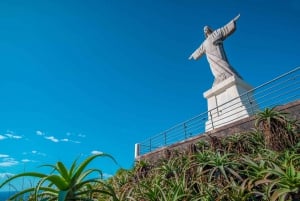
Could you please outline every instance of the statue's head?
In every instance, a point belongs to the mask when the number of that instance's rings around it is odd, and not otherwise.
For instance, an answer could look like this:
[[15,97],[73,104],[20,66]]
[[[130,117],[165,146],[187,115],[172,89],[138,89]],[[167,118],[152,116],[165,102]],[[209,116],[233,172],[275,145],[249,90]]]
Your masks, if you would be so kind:
[[213,29],[208,26],[204,26],[204,33],[205,37],[209,37],[207,36],[210,35],[213,31]]

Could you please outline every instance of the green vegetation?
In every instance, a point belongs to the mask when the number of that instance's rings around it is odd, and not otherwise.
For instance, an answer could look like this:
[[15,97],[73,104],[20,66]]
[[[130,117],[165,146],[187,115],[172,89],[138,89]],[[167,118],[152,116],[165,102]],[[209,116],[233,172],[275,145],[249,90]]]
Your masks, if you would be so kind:
[[[108,182],[114,189],[119,200],[142,201],[237,201],[264,200],[268,201],[283,200],[300,200],[300,147],[299,124],[296,120],[291,120],[286,113],[280,112],[273,109],[266,109],[257,114],[254,129],[247,132],[234,134],[221,138],[211,137],[209,141],[200,141],[185,153],[179,153],[179,151],[170,150],[167,158],[162,159],[154,164],[149,161],[140,161],[136,163],[133,170],[121,170],[112,178]],[[102,200],[110,200],[108,197],[102,196]]]
[[[208,141],[200,141],[186,153],[172,150],[167,158],[162,158],[154,164],[148,161],[138,161],[132,170],[121,169],[111,178],[104,181],[100,179],[83,180],[89,173],[100,171],[96,169],[83,171],[89,162],[100,155],[92,156],[76,168],[75,161],[69,171],[61,162],[51,167],[60,174],[43,175],[36,173],[25,173],[17,175],[7,180],[2,186],[15,178],[29,175],[41,178],[36,187],[32,189],[32,200],[59,200],[127,201],[253,201],[258,200],[271,201],[300,200],[300,137],[299,132],[300,126],[298,122],[289,118],[287,114],[271,109],[267,109],[257,114],[254,130],[247,132],[234,134],[221,138],[213,137]],[[43,186],[48,180],[47,187]]]
[[[94,187],[97,183],[102,183],[102,172],[98,169],[89,169],[85,170],[88,164],[98,157],[109,157],[114,160],[110,155],[104,154],[97,154],[89,157],[77,166],[77,159],[73,162],[69,171],[66,167],[62,162],[58,162],[54,165],[43,165],[52,168],[52,173],[48,175],[46,174],[35,172],[27,172],[15,175],[6,180],[5,182],[0,185],[0,188],[8,183],[13,180],[22,177],[35,177],[40,179],[37,184],[36,187],[32,188],[25,189],[12,196],[9,200],[22,200],[25,195],[30,195],[28,200],[32,201],[39,200],[54,200],[63,201],[84,200],[86,201],[93,200],[93,193],[98,192],[110,194],[108,193],[110,192],[102,191]],[[100,175],[95,179],[88,179],[87,177],[93,173],[97,173]]]

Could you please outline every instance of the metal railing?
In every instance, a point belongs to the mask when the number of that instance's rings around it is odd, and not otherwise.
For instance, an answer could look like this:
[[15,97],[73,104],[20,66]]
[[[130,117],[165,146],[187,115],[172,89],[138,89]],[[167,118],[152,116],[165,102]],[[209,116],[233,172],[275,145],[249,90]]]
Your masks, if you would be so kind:
[[[244,93],[240,96],[214,108],[212,110],[202,113],[195,117],[174,126],[140,143],[137,143],[135,147],[135,157],[148,153],[160,148],[168,146],[198,135],[205,133],[205,131],[211,130],[224,125],[249,116],[244,113],[246,107],[250,115],[254,114],[261,110],[268,107],[270,108],[276,106],[285,104],[300,99],[300,67],[298,67],[293,70],[288,72]],[[213,118],[214,116],[218,116],[222,112],[221,118]]]

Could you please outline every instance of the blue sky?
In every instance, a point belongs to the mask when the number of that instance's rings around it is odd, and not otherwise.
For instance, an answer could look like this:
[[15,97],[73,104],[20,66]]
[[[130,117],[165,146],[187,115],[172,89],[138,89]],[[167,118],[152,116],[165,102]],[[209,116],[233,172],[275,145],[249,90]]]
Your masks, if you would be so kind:
[[[212,86],[213,78],[205,56],[196,62],[187,59],[204,39],[203,26],[208,25],[215,29],[224,25],[239,13],[241,14],[235,33],[223,42],[230,62],[248,83],[255,87],[299,66],[300,4],[297,0],[278,1],[274,0],[214,1],[179,0],[141,1],[136,0],[118,1],[113,0],[61,1],[56,0],[18,1],[0,1],[0,112],[0,183],[6,176],[26,171],[34,171],[49,172],[44,168],[37,168],[42,164],[54,164],[59,159],[68,165],[78,157],[83,159],[94,152],[103,152],[113,155],[122,168],[132,168],[134,160],[134,144],[142,141],[172,126],[206,111],[206,101],[202,94]],[[97,159],[91,166],[99,168],[107,175],[112,175],[120,167],[107,159]]]

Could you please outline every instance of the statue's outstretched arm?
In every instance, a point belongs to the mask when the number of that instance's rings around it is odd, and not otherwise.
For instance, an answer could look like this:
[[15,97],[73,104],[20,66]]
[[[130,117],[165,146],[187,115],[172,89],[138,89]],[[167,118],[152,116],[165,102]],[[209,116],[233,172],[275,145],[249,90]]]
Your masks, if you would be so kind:
[[223,40],[232,34],[236,29],[236,21],[239,19],[240,15],[239,13],[235,18],[234,18],[228,23],[224,26],[220,28],[217,31],[216,29],[217,34],[218,32],[221,33],[221,39]]
[[201,46],[195,50],[191,55],[189,58],[189,60],[193,59],[196,60],[200,58],[204,53],[205,52],[204,49],[203,45],[199,45]]
[[238,14],[233,20],[234,22],[238,20],[240,16],[240,14]]

